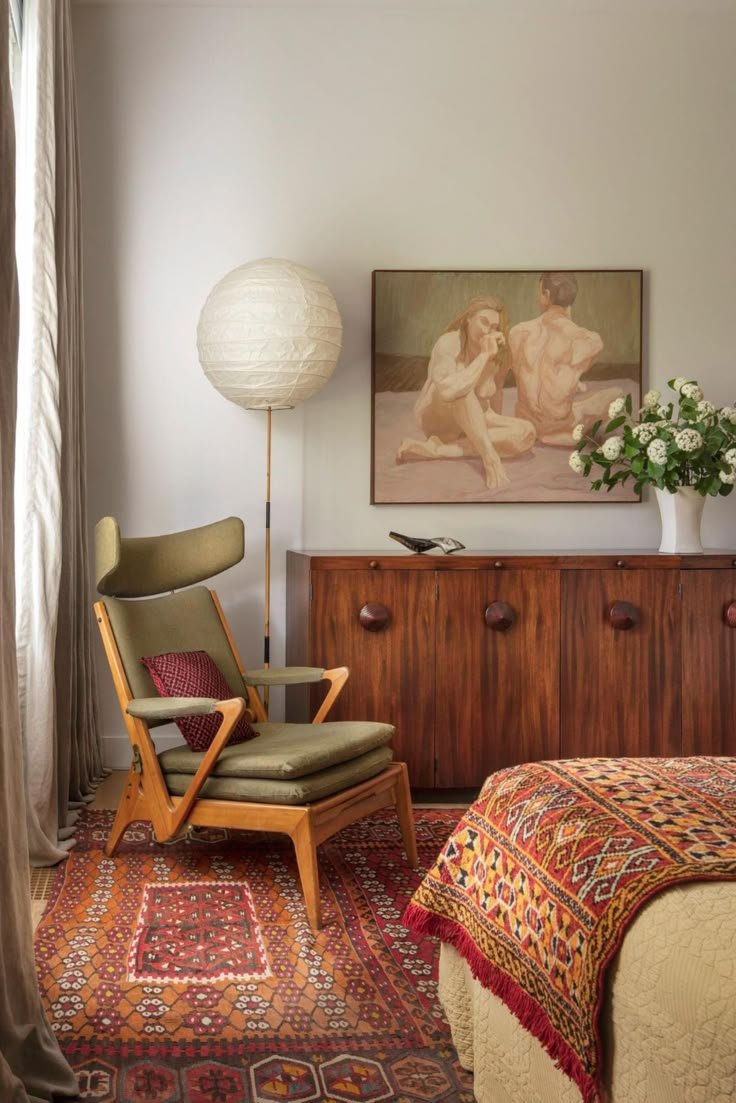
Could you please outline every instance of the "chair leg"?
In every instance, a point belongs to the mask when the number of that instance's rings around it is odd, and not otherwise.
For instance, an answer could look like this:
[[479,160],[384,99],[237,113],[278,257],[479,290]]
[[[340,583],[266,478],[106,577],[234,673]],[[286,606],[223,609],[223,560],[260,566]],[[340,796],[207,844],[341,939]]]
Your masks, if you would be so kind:
[[313,930],[320,931],[322,923],[317,855],[310,814],[307,812],[290,835],[295,847],[298,869],[309,923]]
[[105,854],[109,857],[113,855],[127,827],[135,819],[135,811],[138,801],[140,782],[140,774],[132,765],[129,770],[125,786],[110,833],[105,846]]
[[407,768],[405,763],[400,763],[401,769],[401,775],[397,780],[395,787],[397,813],[403,841],[409,864],[415,869],[418,864],[418,856],[412,803]]

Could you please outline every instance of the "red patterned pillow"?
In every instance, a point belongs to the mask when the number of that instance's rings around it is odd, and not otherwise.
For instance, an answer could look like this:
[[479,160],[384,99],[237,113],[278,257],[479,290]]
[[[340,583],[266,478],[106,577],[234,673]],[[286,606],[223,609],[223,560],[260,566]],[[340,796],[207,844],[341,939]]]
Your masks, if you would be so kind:
[[[163,697],[205,697],[223,700],[232,698],[234,694],[218,667],[206,652],[201,651],[171,652],[142,658],[141,662],[148,670],[157,690]],[[195,751],[204,751],[210,746],[222,720],[219,712],[205,715],[175,718],[175,722],[181,731],[188,745]],[[242,716],[230,736],[227,745],[240,743],[252,739],[258,734]]]

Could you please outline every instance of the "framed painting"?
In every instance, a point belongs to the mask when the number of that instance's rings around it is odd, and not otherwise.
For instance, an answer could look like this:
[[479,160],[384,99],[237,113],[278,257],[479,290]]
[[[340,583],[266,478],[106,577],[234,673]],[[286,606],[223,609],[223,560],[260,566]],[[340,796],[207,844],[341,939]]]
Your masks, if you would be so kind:
[[414,503],[640,501],[629,484],[601,494],[590,489],[589,480],[571,470],[568,458],[575,447],[574,426],[607,419],[609,403],[630,393],[634,410],[640,406],[642,358],[642,270],[472,271],[375,270],[372,291],[372,503]]

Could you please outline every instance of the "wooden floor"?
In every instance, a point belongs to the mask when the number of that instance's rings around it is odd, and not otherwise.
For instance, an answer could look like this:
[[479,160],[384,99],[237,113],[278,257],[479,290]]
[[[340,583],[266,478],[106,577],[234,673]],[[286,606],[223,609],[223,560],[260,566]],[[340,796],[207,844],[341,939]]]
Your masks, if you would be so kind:
[[113,770],[108,777],[101,782],[96,792],[95,799],[89,804],[89,809],[117,809],[127,775],[127,770]]

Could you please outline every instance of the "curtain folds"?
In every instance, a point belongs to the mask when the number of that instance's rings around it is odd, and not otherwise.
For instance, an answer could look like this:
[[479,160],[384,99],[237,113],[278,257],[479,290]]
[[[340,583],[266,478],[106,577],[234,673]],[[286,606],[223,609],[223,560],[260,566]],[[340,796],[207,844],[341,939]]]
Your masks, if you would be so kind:
[[37,986],[33,954],[26,829],[23,792],[23,763],[18,717],[15,627],[13,488],[15,435],[18,304],[14,252],[15,196],[14,168],[15,162],[13,113],[8,70],[8,1],[0,0],[0,223],[0,835],[2,842],[0,849],[0,1099],[5,1103],[37,1103],[54,1098],[75,1098],[78,1086],[44,1017]]
[[86,454],[81,229],[80,165],[70,0],[56,7],[55,63],[56,194],[56,258],[57,264],[59,407],[62,430],[61,473],[62,510],[61,525],[62,571],[60,581],[56,657],[56,729],[66,748],[59,756],[58,791],[61,808],[70,800],[78,802],[89,798],[91,785],[103,773],[98,736],[97,701],[89,592],[89,573],[87,520]]
[[73,844],[69,804],[91,799],[91,788],[102,771],[97,733],[96,700],[88,590],[89,584],[85,503],[85,445],[78,138],[69,0],[25,0],[21,74],[20,132],[18,158],[18,271],[21,303],[16,468],[16,631],[21,729],[24,739],[30,858],[34,865],[50,865],[62,859]]

